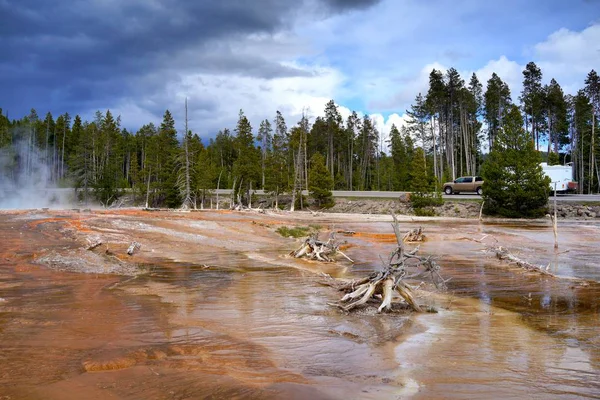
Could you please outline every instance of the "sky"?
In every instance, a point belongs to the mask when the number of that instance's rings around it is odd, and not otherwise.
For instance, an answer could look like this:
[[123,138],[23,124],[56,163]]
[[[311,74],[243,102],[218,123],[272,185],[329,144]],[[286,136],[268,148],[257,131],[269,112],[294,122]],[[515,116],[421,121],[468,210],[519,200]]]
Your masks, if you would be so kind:
[[345,118],[352,110],[372,116],[384,138],[392,124],[403,125],[406,111],[418,93],[427,91],[428,76],[432,69],[456,68],[466,82],[474,71],[484,84],[494,71],[510,85],[513,101],[518,101],[524,66],[532,60],[542,69],[545,84],[554,77],[567,93],[576,94],[590,69],[600,70],[600,0],[514,0],[492,1],[470,0],[251,0],[192,1],[188,0],[0,0],[0,108],[12,118],[21,118],[34,107],[42,117],[49,110],[55,117],[65,112],[92,120],[96,109],[121,115],[122,126],[134,131],[148,122],[159,124],[166,108],[173,113],[179,130],[184,131],[184,102],[188,99],[190,129],[207,139],[223,128],[234,128],[241,108],[256,129],[264,118],[272,120],[279,109],[291,126],[305,112],[313,118],[322,114],[325,104],[333,98]]

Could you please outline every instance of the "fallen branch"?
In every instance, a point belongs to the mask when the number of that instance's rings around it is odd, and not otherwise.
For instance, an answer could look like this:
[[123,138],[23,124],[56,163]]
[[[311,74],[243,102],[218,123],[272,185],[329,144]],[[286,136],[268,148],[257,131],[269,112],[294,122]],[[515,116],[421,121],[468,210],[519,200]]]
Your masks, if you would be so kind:
[[102,240],[98,237],[90,239],[89,237],[87,240],[89,244],[87,248],[86,246],[86,250],[92,250],[103,244]]
[[544,275],[548,275],[554,277],[555,275],[547,271],[548,268],[543,266],[530,263],[517,257],[511,253],[505,248],[501,246],[496,247],[492,247],[487,250],[494,253],[496,257],[500,260],[506,260],[526,270],[540,273]]

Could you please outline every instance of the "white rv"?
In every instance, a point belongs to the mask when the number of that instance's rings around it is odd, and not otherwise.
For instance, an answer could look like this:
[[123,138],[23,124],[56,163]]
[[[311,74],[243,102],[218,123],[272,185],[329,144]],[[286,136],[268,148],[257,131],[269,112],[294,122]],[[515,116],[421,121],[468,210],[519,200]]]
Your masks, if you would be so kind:
[[552,165],[550,166],[546,163],[540,163],[545,174],[551,178],[550,190],[564,193],[569,192],[573,192],[577,190],[577,182],[573,182],[573,172],[572,163],[567,163],[567,165]]

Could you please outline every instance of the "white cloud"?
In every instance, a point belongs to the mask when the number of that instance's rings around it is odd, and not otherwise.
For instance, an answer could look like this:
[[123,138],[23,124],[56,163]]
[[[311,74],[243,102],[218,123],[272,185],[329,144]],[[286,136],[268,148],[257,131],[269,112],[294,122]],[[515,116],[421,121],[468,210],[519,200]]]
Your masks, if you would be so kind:
[[[352,111],[343,105],[345,99],[360,98],[366,105],[366,110],[375,123],[384,141],[388,138],[391,125],[395,124],[399,127],[406,124],[407,118],[405,112],[419,92],[426,95],[430,71],[436,69],[446,73],[447,67],[439,61],[430,62],[410,73],[405,71],[394,75],[383,65],[379,75],[374,68],[357,75],[329,64],[325,57],[319,59],[319,65],[306,65],[292,60],[302,58],[305,54],[315,55],[315,47],[302,44],[293,33],[287,32],[274,36],[256,36],[245,42],[249,48],[230,47],[237,52],[246,53],[250,50],[265,55],[267,59],[288,67],[300,69],[307,72],[306,76],[274,78],[263,78],[229,74],[182,72],[167,85],[167,89],[136,103],[126,101],[116,107],[116,113],[120,113],[126,118],[136,115],[136,121],[125,121],[129,127],[152,121],[152,112],[157,104],[181,105],[178,110],[173,110],[179,130],[183,122],[183,104],[186,96],[190,100],[190,127],[204,137],[212,136],[219,129],[234,128],[239,109],[243,109],[256,129],[261,119],[273,119],[277,109],[282,112],[289,126],[294,125],[305,110],[313,118],[322,115],[326,103],[332,99],[339,101],[339,110],[345,120]],[[600,67],[600,25],[596,24],[578,32],[561,29],[548,36],[546,40],[531,46],[531,57],[542,69],[545,84],[553,77],[562,85],[565,92],[574,94],[580,89],[589,70]],[[493,71],[510,86],[513,101],[517,102],[522,88],[522,74],[525,64],[503,55],[498,58],[489,60],[482,66],[473,65],[472,69],[461,68],[461,75],[467,84],[472,73],[476,73],[484,88]],[[386,117],[388,111],[393,113]]]
[[394,113],[385,118],[382,114],[378,113],[374,113],[369,115],[375,126],[379,132],[380,136],[380,143],[384,152],[389,153],[388,149],[388,145],[389,135],[392,125],[396,125],[399,130],[403,126],[407,126],[409,118],[407,114],[401,115]]
[[[520,94],[522,86],[522,73],[524,66],[518,64],[517,62],[509,60],[506,56],[502,55],[499,59],[490,61],[484,66],[476,71],[475,72],[485,91],[488,81],[494,72],[505,82],[507,83],[510,88],[513,102],[518,102],[518,98]],[[471,74],[471,73],[463,75],[463,77],[467,84]]]
[[[234,129],[239,110],[242,109],[255,129],[263,119],[273,120],[277,110],[281,111],[289,127],[295,124],[305,111],[313,118],[322,114],[327,102],[335,97],[336,90],[345,80],[340,71],[327,67],[313,67],[309,68],[296,65],[294,67],[305,69],[312,73],[308,76],[276,78],[268,80],[260,78],[212,74],[194,74],[182,76],[180,80],[172,81],[167,88],[168,104],[183,104],[187,96],[190,110],[195,108],[194,102],[211,104],[210,110],[200,110],[190,113],[190,128],[204,137],[212,136],[216,131],[225,128]],[[341,114],[346,117],[351,111],[344,107],[340,107]],[[181,122],[182,113],[175,110],[174,114],[180,118],[177,122]]]
[[381,78],[376,86],[388,88],[385,91],[395,90],[394,94],[388,97],[371,101],[368,105],[371,108],[389,110],[397,110],[403,114],[408,105],[412,104],[416,96],[421,92],[424,97],[427,93],[429,85],[429,75],[433,69],[440,70],[445,74],[447,67],[438,62],[433,62],[428,64],[423,67],[415,74],[395,79]]
[[546,81],[555,78],[567,93],[574,94],[583,87],[585,78],[591,70],[600,68],[600,24],[595,24],[578,33],[563,28],[550,35],[547,40],[534,46],[535,59],[539,60],[538,65],[542,70]]

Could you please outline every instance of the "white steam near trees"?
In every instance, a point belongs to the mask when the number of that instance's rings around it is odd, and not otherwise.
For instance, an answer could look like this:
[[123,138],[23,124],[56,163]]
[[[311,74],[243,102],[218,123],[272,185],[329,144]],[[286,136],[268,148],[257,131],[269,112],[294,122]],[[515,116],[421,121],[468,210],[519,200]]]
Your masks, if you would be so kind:
[[73,196],[73,190],[59,189],[51,181],[51,169],[44,160],[44,155],[33,143],[33,137],[29,140],[22,140],[9,147],[0,148],[0,209],[9,209],[43,207],[65,207],[69,205],[69,198]]

